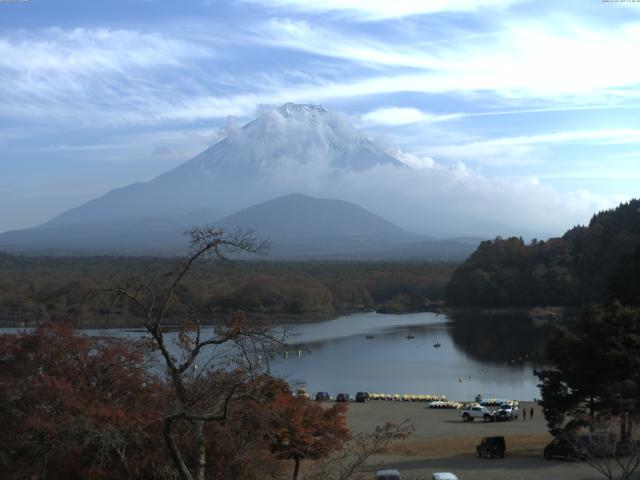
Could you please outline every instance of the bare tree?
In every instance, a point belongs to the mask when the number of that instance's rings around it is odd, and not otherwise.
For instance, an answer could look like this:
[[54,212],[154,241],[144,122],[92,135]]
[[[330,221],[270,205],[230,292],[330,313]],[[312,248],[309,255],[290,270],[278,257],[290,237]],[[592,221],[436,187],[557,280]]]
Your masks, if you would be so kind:
[[354,435],[346,445],[332,456],[317,464],[312,472],[304,476],[308,480],[347,480],[363,470],[371,457],[378,454],[384,453],[392,442],[406,438],[414,431],[414,427],[408,419],[399,424],[387,423],[383,426],[379,426],[371,433],[361,433]]
[[206,423],[223,421],[229,417],[232,401],[241,398],[252,398],[252,393],[248,386],[255,377],[257,369],[266,364],[272,349],[282,343],[284,336],[277,335],[266,325],[249,322],[244,315],[237,313],[221,321],[212,321],[209,326],[203,326],[197,314],[193,313],[171,320],[178,328],[177,340],[173,348],[166,332],[167,324],[179,302],[179,290],[183,281],[196,262],[207,260],[226,260],[229,255],[246,253],[259,254],[265,252],[267,245],[257,241],[250,232],[239,231],[231,235],[212,228],[196,228],[187,233],[191,239],[191,254],[178,262],[174,269],[160,277],[143,280],[134,279],[112,290],[113,300],[127,300],[130,312],[143,319],[153,347],[160,354],[173,395],[170,406],[164,414],[164,439],[181,480],[205,480],[208,461],[205,434]]
[[[627,415],[619,416],[599,415],[592,417],[585,413],[581,428],[579,423],[570,424],[569,428],[560,429],[555,432],[556,437],[568,454],[567,458],[583,461],[604,478],[608,480],[629,480],[640,467],[640,440],[630,435],[625,435],[621,441],[617,441],[616,430],[633,432],[633,424],[638,422]],[[619,425],[624,422],[624,428]],[[588,427],[588,432],[582,431]]]
[[[640,445],[637,439],[629,438],[622,442],[616,444],[615,439],[615,435],[610,428],[597,434],[589,434],[584,437],[590,441],[583,442],[581,451],[587,464],[604,478],[608,480],[629,480],[640,467]],[[594,441],[599,438],[606,440],[604,441]]]

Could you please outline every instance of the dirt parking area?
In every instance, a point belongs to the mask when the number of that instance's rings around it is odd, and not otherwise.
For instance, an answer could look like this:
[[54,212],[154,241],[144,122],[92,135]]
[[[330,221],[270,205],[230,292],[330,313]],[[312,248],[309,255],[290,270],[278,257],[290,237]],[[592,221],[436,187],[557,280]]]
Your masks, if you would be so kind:
[[[486,423],[477,420],[470,423],[462,422],[457,410],[429,409],[425,403],[372,401],[365,404],[351,403],[347,418],[350,428],[355,432],[367,432],[386,422],[400,423],[407,418],[415,427],[415,432],[408,439],[394,443],[387,453],[372,459],[370,473],[359,477],[363,479],[372,479],[375,471],[380,468],[398,468],[405,479],[431,479],[432,472],[447,471],[455,473],[460,480],[556,480],[595,480],[603,478],[587,465],[579,462],[547,461],[542,456],[543,447],[552,439],[547,432],[545,420],[539,407],[534,407],[534,418],[524,421],[520,418],[510,422]],[[507,450],[505,459],[479,459],[475,457],[475,446],[485,436],[505,436]],[[533,403],[521,402],[521,409],[526,408],[528,415]]]

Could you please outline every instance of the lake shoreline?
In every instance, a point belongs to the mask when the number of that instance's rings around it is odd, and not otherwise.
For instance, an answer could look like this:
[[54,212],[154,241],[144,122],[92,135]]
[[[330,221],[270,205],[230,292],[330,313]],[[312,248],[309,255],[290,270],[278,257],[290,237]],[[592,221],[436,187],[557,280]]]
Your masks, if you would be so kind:
[[[300,324],[330,321],[342,317],[350,317],[355,314],[368,313],[377,313],[383,315],[398,315],[422,313],[433,313],[450,317],[457,315],[474,315],[507,316],[511,315],[526,316],[537,322],[545,323],[575,318],[580,311],[580,307],[568,306],[487,307],[483,306],[469,307],[449,307],[443,304],[434,304],[422,310],[392,311],[387,311],[379,307],[375,309],[354,309],[329,313],[291,314],[273,314],[250,312],[244,312],[248,318],[257,322],[263,322],[275,326],[294,323]],[[145,328],[141,319],[119,317],[106,319],[102,321],[90,320],[71,320],[70,322],[76,329],[136,329]],[[0,328],[33,328],[40,322],[45,320],[24,322],[0,319]],[[168,328],[178,328],[178,323],[165,322],[162,324]],[[216,318],[212,316],[209,321],[222,319],[224,314],[217,314]]]

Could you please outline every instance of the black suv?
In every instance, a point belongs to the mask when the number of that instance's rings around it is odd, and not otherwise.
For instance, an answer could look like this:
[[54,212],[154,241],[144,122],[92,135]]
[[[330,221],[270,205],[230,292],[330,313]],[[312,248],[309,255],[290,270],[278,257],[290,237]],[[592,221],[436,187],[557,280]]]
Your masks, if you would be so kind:
[[369,396],[368,392],[357,392],[355,399],[356,402],[360,403],[364,403],[368,401],[369,397]]
[[477,457],[480,458],[484,457],[489,458],[499,457],[500,458],[504,458],[505,450],[506,450],[504,437],[501,436],[497,437],[484,437],[479,445],[476,446]]
[[350,401],[350,397],[349,393],[338,393],[336,397],[336,402],[348,402]]
[[330,396],[328,392],[317,392],[316,397],[315,396],[316,401],[328,401],[330,400]]

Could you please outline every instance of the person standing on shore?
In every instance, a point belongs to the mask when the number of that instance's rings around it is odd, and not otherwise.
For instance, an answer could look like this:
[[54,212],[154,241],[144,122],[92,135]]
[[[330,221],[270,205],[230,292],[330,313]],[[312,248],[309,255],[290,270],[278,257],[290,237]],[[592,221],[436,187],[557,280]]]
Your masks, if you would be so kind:
[[533,420],[534,413],[534,409],[535,408],[531,407],[530,412],[530,420]]
[[526,414],[527,412],[525,407],[523,410],[523,421],[526,421]]

